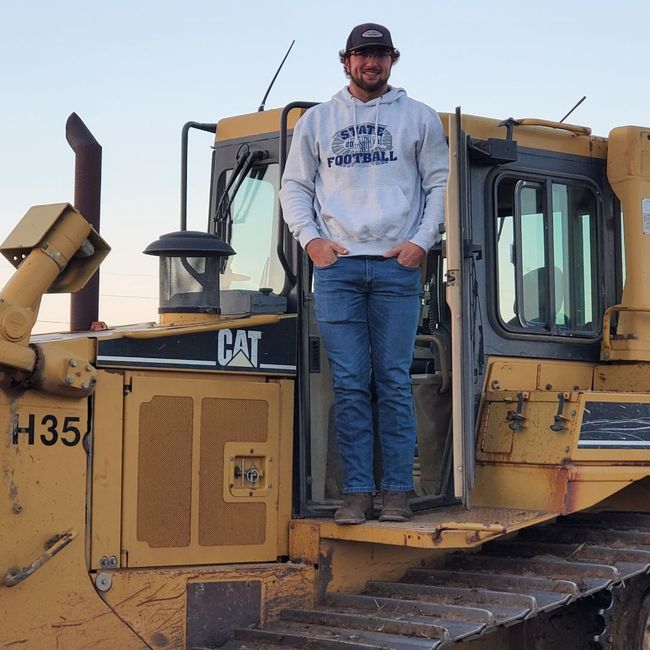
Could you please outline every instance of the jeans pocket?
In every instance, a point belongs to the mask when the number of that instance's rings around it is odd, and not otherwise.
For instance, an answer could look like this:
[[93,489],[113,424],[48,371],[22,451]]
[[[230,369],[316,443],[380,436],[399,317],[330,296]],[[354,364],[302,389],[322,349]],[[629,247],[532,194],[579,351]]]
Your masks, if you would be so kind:
[[392,258],[394,259],[398,267],[402,269],[410,271],[414,271],[419,270],[420,266],[421,265],[418,265],[414,267],[410,267],[400,263],[397,257]]
[[325,266],[318,266],[315,264],[313,265],[315,270],[324,270],[329,269],[333,267],[339,262],[341,258],[337,257],[333,262]]

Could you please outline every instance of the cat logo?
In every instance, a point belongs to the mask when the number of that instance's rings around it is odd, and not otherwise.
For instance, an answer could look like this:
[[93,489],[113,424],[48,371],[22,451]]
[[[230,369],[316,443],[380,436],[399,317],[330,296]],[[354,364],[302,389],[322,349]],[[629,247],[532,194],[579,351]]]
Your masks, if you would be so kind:
[[234,331],[227,329],[219,330],[218,336],[217,355],[218,364],[222,367],[257,368],[259,366],[258,355],[258,346],[262,336],[262,332],[253,330],[238,330]]

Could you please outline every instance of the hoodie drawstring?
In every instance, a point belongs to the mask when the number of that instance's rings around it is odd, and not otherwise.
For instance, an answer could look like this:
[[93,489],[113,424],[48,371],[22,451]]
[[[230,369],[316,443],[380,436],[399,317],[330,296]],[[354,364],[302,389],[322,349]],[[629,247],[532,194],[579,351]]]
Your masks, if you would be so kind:
[[[382,98],[378,98],[375,107],[375,121],[373,137],[373,144],[370,150],[374,151],[378,150],[378,137],[379,115],[379,109]],[[353,113],[354,133],[352,143],[353,150],[359,147],[358,127],[357,114],[357,101],[354,97],[352,101]]]
[[373,151],[378,151],[378,136],[379,114],[379,107],[381,102],[381,98],[378,98],[376,105],[376,115],[375,119],[374,138],[374,142]]

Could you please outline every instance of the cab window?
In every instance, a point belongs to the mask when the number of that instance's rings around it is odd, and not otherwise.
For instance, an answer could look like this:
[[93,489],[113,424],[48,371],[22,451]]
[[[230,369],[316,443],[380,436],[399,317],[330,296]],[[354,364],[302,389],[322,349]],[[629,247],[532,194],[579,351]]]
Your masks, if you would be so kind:
[[[278,209],[277,192],[279,185],[279,167],[276,162],[256,167],[245,177],[227,202],[227,210],[223,210],[220,218],[228,224],[224,229],[226,238],[237,253],[229,258],[222,274],[221,285],[222,289],[240,289],[257,291],[261,288],[271,288],[276,293],[280,293],[284,285],[285,275],[277,256],[277,229]],[[223,174],[219,185],[224,188],[233,172],[229,170]]]
[[504,176],[497,181],[496,194],[495,225],[497,269],[497,305],[499,320],[505,329],[512,332],[593,337],[597,332],[600,320],[597,280],[598,274],[597,233],[598,200],[591,186],[578,182]]

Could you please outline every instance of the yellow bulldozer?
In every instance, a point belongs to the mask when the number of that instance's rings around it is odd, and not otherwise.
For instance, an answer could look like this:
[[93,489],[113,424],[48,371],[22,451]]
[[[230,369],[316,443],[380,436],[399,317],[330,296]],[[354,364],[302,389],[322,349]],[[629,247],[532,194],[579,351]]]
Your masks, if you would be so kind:
[[[0,552],[0,647],[22,649],[250,648],[435,649],[460,644],[471,649],[609,648],[631,650],[650,647],[650,129],[623,126],[600,138],[584,127],[535,119],[496,120],[456,113],[441,114],[449,143],[450,166],[444,240],[430,251],[421,269],[423,300],[411,374],[418,429],[411,522],[336,526],[331,518],[341,496],[329,371],[313,312],[312,268],[283,225],[277,194],[293,127],[311,104],[299,101],[284,108],[224,119],[215,124],[189,122],[184,126],[180,231],[162,235],[144,251],[160,259],[160,323],[106,328],[92,312],[68,333],[31,335],[43,293],[77,291],[93,278],[109,247],[85,217],[83,200],[31,208],[0,248],[17,270],[0,294]],[[187,138],[193,128],[215,133],[206,231],[187,231]],[[95,174],[82,169],[79,191]]]

